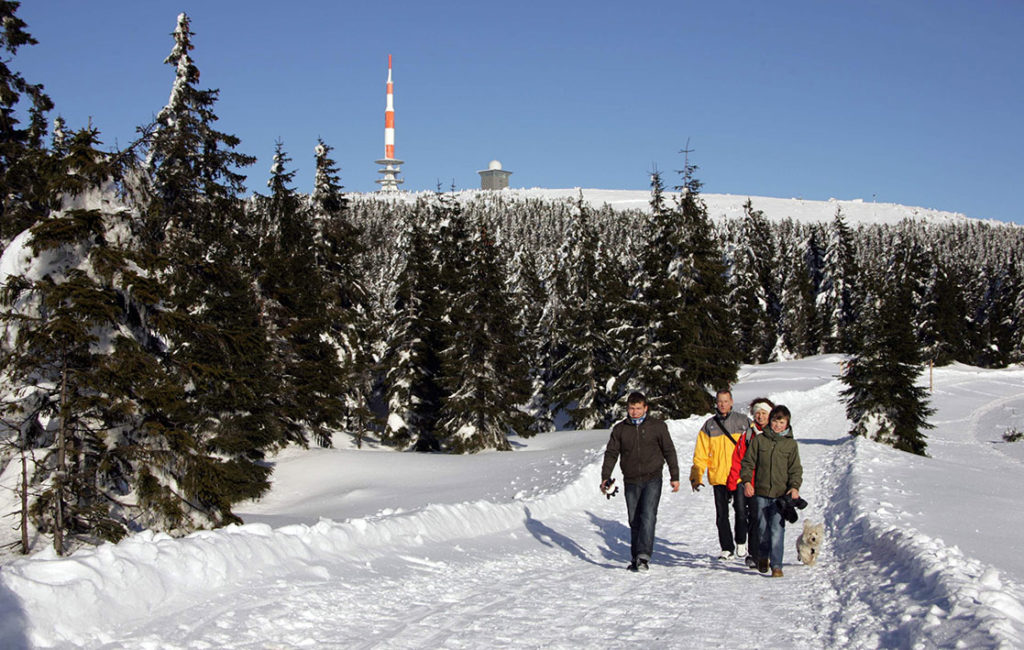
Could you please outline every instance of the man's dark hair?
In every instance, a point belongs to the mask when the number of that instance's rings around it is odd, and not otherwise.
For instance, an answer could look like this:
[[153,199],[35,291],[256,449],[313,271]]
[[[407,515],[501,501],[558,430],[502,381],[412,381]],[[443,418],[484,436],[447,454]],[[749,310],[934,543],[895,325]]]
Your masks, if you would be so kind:
[[718,389],[715,396],[716,398],[723,394],[729,395],[731,399],[732,398],[732,394],[731,389],[727,388]]
[[645,405],[647,404],[647,400],[645,395],[641,392],[635,391],[629,394],[627,398],[627,404],[636,404],[641,403]]
[[775,406],[772,410],[769,417],[769,421],[776,419],[778,417],[786,417],[787,423],[791,423],[791,414],[789,409],[784,405],[779,404]]

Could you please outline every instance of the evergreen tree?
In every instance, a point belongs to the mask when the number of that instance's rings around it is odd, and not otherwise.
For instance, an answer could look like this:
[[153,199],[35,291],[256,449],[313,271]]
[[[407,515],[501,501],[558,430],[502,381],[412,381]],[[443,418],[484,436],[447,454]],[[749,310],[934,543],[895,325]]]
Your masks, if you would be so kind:
[[23,462],[23,550],[27,552],[28,513],[37,529],[53,533],[58,554],[72,548],[68,536],[83,541],[115,540],[142,526],[174,531],[185,517],[178,500],[165,498],[184,477],[167,453],[179,437],[163,407],[165,397],[181,390],[142,344],[149,336],[141,315],[154,306],[150,280],[138,274],[133,263],[133,241],[129,234],[130,207],[115,200],[127,156],[100,153],[96,130],[84,129],[73,134],[55,154],[50,186],[51,208],[20,245],[33,251],[26,272],[6,278],[2,318],[15,345],[2,351],[4,382],[16,397],[4,400],[7,419],[18,423],[22,453],[34,448],[33,463]]
[[532,252],[520,250],[513,255],[509,279],[506,284],[515,314],[514,322],[517,328],[528,373],[530,396],[523,409],[531,421],[528,430],[520,433],[524,436],[555,429],[555,417],[549,370],[555,363],[548,361],[546,353],[553,339],[549,319],[550,296],[537,268],[536,257]]
[[[187,503],[206,514],[209,523],[222,524],[238,520],[231,512],[231,504],[261,495],[269,486],[270,469],[263,461],[267,449],[282,442],[284,435],[273,411],[273,397],[278,386],[272,370],[271,351],[255,287],[253,261],[256,257],[255,243],[245,235],[254,231],[239,197],[245,178],[237,169],[251,164],[255,159],[235,151],[239,138],[214,129],[217,118],[213,109],[219,91],[196,89],[200,73],[190,57],[192,35],[188,17],[181,13],[174,35],[175,45],[165,62],[175,68],[176,76],[169,102],[158,114],[146,161],[152,180],[152,196],[142,231],[146,263],[167,290],[158,313],[152,315],[163,343],[167,367],[180,374],[189,418],[179,425],[188,433],[188,454],[175,460],[188,468],[180,488]],[[167,404],[168,411],[180,411],[179,404]]]
[[317,233],[306,205],[291,186],[294,173],[288,169],[289,159],[283,149],[283,143],[277,142],[269,185],[270,195],[260,200],[263,238],[259,257],[261,269],[258,279],[264,299],[263,309],[273,345],[274,373],[279,382],[273,396],[274,416],[280,423],[287,440],[306,445],[310,434],[319,445],[330,446],[333,431],[343,424],[345,379],[336,349],[329,342],[333,326],[324,298],[326,280],[314,254]]
[[829,229],[822,269],[822,277],[817,302],[817,308],[822,317],[824,327],[821,352],[849,352],[855,349],[856,344],[855,325],[857,317],[857,307],[855,303],[855,292],[859,274],[856,262],[853,234],[846,222],[840,208],[838,208]]
[[450,314],[453,324],[450,338],[441,358],[445,395],[438,425],[438,435],[444,449],[457,453],[473,452],[485,449],[511,450],[507,435],[529,430],[530,419],[521,409],[530,395],[527,370],[515,324],[509,318],[511,302],[505,289],[503,255],[485,228],[479,227],[475,237],[469,241],[462,273],[461,291],[455,297]]
[[892,269],[901,270],[907,261],[897,253],[890,265],[884,265],[866,305],[864,334],[861,347],[849,361],[840,379],[847,386],[841,393],[846,403],[847,418],[854,424],[850,434],[863,436],[915,454],[924,455],[927,444],[922,429],[932,428],[926,418],[934,412],[928,405],[927,391],[916,383],[922,371],[922,358],[913,323],[903,308],[912,301],[911,290],[900,282],[898,273],[888,273]]
[[372,372],[373,360],[370,347],[372,326],[361,264],[366,248],[360,241],[361,231],[351,222],[347,198],[343,192],[337,165],[331,157],[332,148],[319,139],[315,150],[316,170],[313,190],[310,200],[314,232],[314,249],[317,271],[322,278],[322,300],[329,329],[326,334],[339,359],[342,397],[342,427],[354,435],[358,445],[373,419],[369,406],[372,390]]
[[577,201],[576,217],[559,257],[565,264],[562,275],[567,285],[559,293],[572,315],[558,322],[558,336],[565,352],[555,363],[556,383],[552,389],[560,406],[567,409],[571,426],[580,430],[608,427],[614,417],[617,398],[618,354],[610,337],[612,312],[606,308],[613,298],[600,283],[607,276],[601,272],[600,244],[597,233],[591,222],[591,214],[581,195]]
[[681,173],[678,199],[671,209],[664,207],[660,192],[660,178],[656,172],[652,181],[652,239],[642,251],[644,284],[638,291],[646,336],[636,338],[638,364],[632,386],[644,391],[666,418],[681,418],[708,411],[712,404],[711,394],[718,388],[729,386],[736,378],[741,356],[733,339],[727,300],[725,269],[719,242],[715,237],[700,193],[701,183],[693,176],[696,168],[687,161]]
[[1017,316],[1016,308],[1021,285],[1015,261],[996,269],[988,266],[982,276],[987,279],[985,293],[979,308],[976,312],[977,333],[979,338],[975,364],[985,367],[1002,367],[1015,360],[1012,356],[1013,351],[1019,346],[1015,337],[1018,326],[1015,320]]
[[777,358],[803,357],[813,354],[817,351],[818,339],[813,280],[806,260],[810,253],[804,255],[804,247],[798,244],[794,246],[784,245],[780,263],[787,267],[781,298],[780,330],[779,344],[772,355]]
[[427,220],[436,213],[420,204],[420,210],[411,215],[402,241],[407,253],[404,267],[398,275],[393,322],[388,337],[384,376],[388,412],[383,437],[386,442],[401,447],[411,446],[420,451],[440,450],[435,430],[444,393],[440,383],[441,366],[439,355],[445,344],[446,326],[443,318],[446,307],[441,291],[441,278],[436,257],[439,240],[435,229],[429,229]]
[[732,288],[730,302],[736,324],[736,341],[746,363],[764,363],[770,360],[777,341],[777,328],[780,318],[779,289],[776,285],[781,269],[777,268],[775,253],[776,248],[768,222],[760,210],[754,210],[749,198],[744,205],[742,235],[735,256],[735,262],[731,278]]
[[[46,133],[46,113],[53,108],[53,103],[45,93],[42,84],[31,84],[19,73],[10,69],[8,60],[0,58],[0,191],[0,248],[6,247],[13,237],[32,225],[45,214],[47,181],[40,172],[48,162],[43,141]],[[13,56],[25,45],[33,45],[38,42],[28,33],[26,23],[15,15],[21,2],[0,0],[0,48]],[[28,122],[23,126],[17,114],[27,106]]]
[[[922,324],[919,336],[924,358],[932,361],[937,365],[946,365],[955,361],[971,362],[967,349],[971,336],[964,318],[967,308],[960,282],[953,271],[933,254],[929,265],[923,302],[921,306],[920,316]],[[1021,310],[1014,310],[1019,314]]]

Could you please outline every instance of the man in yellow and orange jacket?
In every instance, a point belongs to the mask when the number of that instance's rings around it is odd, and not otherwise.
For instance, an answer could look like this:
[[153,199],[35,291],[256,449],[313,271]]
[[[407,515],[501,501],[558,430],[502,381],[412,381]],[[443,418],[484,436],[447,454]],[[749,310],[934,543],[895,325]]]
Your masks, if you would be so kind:
[[[713,490],[716,509],[716,521],[721,549],[720,559],[731,559],[737,551],[729,518],[729,509],[732,493],[727,486],[735,444],[751,425],[747,416],[732,411],[733,401],[731,390],[719,390],[716,395],[716,414],[705,422],[697,437],[690,477],[691,488],[696,492],[703,484],[702,479],[705,473]],[[743,513],[737,513],[736,519],[743,517]],[[746,549],[741,549],[742,555],[746,555]]]

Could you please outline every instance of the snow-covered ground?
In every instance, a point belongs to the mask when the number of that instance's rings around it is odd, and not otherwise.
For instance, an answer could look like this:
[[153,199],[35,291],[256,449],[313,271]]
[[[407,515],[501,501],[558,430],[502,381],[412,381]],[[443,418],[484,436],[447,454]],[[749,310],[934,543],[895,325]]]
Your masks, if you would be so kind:
[[[276,458],[275,485],[268,497],[238,509],[248,524],[177,539],[148,533],[61,559],[46,553],[8,563],[0,571],[0,646],[7,648],[217,648],[744,647],[763,648],[1024,647],[1024,556],[1016,549],[1024,529],[1019,487],[1024,481],[1024,443],[1003,443],[1002,432],[1024,425],[1024,369],[982,370],[963,366],[935,369],[928,459],[848,437],[834,355],[744,368],[734,393],[739,406],[762,394],[790,407],[805,469],[803,518],[826,522],[826,540],[817,566],[799,565],[793,547],[800,524],[787,528],[785,578],[772,580],[733,561],[719,562],[710,491],[663,493],[652,570],[646,574],[627,573],[628,535],[622,496],[607,499],[598,492],[600,459],[608,432],[559,432],[516,441],[517,451],[457,457],[345,449],[289,451]],[[670,422],[685,475],[701,418]]]

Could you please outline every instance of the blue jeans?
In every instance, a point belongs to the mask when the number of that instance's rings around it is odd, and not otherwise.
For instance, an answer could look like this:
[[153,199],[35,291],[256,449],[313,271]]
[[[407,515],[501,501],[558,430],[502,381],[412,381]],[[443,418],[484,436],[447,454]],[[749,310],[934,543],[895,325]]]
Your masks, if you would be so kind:
[[772,568],[781,568],[783,562],[785,521],[776,505],[774,498],[765,497],[758,495],[755,496],[758,514],[758,524],[760,536],[759,557],[768,557]]
[[640,559],[649,561],[652,555],[658,507],[662,488],[662,477],[661,476],[644,483],[625,483],[624,497],[626,502],[628,518],[631,534],[631,552],[633,561]]

